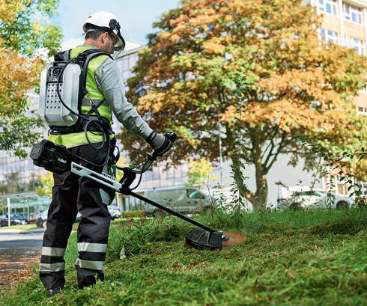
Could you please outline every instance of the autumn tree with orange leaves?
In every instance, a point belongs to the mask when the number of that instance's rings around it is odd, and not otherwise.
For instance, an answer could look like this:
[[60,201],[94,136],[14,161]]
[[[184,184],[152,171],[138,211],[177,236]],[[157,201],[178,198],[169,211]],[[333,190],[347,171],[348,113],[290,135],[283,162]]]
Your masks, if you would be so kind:
[[42,59],[36,54],[37,50],[46,49],[51,55],[59,48],[62,37],[60,30],[55,26],[44,21],[54,13],[58,4],[58,0],[16,0],[10,1],[0,0],[0,149],[12,151],[19,156],[26,156],[25,148],[33,144],[37,139],[38,135],[36,131],[40,121],[25,115],[29,102],[28,93],[38,84],[40,71],[43,65]]
[[[323,44],[319,41],[317,31],[320,26],[320,18],[313,8],[298,0],[185,0],[180,7],[165,13],[155,25],[158,32],[149,36],[149,44],[140,54],[134,77],[130,79],[128,97],[148,119],[152,127],[158,130],[174,130],[180,136],[176,148],[170,157],[173,163],[179,163],[191,156],[208,158],[213,161],[218,160],[218,131],[224,131],[223,144],[224,156],[231,161],[235,182],[242,197],[253,204],[255,209],[260,210],[265,208],[268,193],[267,174],[281,154],[289,154],[295,158],[303,158],[311,164],[317,159],[335,156],[345,147],[356,148],[364,132],[364,119],[357,116],[352,99],[365,83],[366,60],[351,50],[334,45]],[[248,164],[255,168],[256,190],[250,190],[246,184],[245,175]],[[137,146],[136,140],[124,133],[121,138],[127,148]]]

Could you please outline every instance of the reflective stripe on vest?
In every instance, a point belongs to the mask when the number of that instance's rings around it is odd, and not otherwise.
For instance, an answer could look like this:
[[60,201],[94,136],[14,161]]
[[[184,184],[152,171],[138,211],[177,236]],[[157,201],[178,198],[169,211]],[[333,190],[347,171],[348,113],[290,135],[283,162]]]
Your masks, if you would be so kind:
[[[103,63],[108,57],[105,55],[101,55],[94,58],[89,62],[87,72],[86,87],[87,93],[82,103],[81,112],[84,114],[88,114],[91,110],[91,106],[86,105],[84,101],[93,101],[93,103],[98,104],[99,101],[103,101],[104,97],[102,93],[99,89],[97,83],[95,79],[95,75],[96,71]],[[96,133],[88,133],[88,137],[86,137],[85,132],[80,132],[76,133],[72,133],[59,135],[49,135],[48,140],[54,143],[59,145],[63,145],[68,148],[83,145],[90,143],[96,143],[100,142],[104,140],[103,136],[96,135]],[[107,103],[103,103],[98,109],[101,116],[105,118],[112,124],[112,113],[111,108]],[[86,50],[96,48],[93,46],[88,45],[84,45],[75,48],[71,50],[70,57],[75,58],[81,53]]]
[[[85,132],[81,132],[79,133],[74,133],[59,135],[50,135],[48,136],[48,140],[56,144],[65,146],[66,148],[70,148],[75,147],[81,145],[88,144],[88,138],[91,144],[92,143],[96,143],[101,142],[105,140],[103,135],[98,135],[97,132],[88,132],[86,137]],[[112,138],[115,136],[113,134],[109,136]]]

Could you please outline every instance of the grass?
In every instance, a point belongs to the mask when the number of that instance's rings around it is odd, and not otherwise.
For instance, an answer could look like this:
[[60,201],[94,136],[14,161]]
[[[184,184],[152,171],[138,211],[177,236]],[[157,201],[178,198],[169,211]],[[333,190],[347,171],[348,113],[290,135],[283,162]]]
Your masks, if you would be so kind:
[[2,227],[0,228],[0,232],[15,232],[13,231],[20,232],[24,232],[31,231],[37,229],[37,228],[36,224],[27,224],[23,225],[12,225],[9,227]]
[[[71,239],[66,256],[67,266],[67,285],[63,293],[48,299],[38,279],[36,269],[33,279],[19,285],[15,290],[0,298],[0,304],[9,305],[255,305],[367,305],[367,210],[354,209],[343,211],[330,210],[303,212],[288,212],[256,214],[247,214],[235,213],[229,216],[219,211],[198,217],[199,220],[217,228],[229,230],[238,230],[248,235],[245,244],[218,251],[202,251],[186,248],[183,243],[184,237],[190,226],[173,218],[142,220],[130,222],[115,222],[111,229],[106,268],[106,281],[97,283],[96,287],[77,290],[75,286],[75,274],[73,267],[76,255],[75,234]],[[127,258],[120,260],[120,250],[124,247]]]

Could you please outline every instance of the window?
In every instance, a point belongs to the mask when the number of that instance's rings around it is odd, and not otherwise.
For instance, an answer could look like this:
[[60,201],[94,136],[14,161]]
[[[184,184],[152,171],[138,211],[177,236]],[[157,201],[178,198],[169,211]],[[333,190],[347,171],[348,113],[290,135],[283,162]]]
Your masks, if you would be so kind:
[[352,37],[345,37],[344,36],[342,45],[349,48],[355,49],[358,54],[363,55],[365,54],[365,50],[364,41],[358,38]]
[[338,33],[334,31],[321,28],[320,31],[320,39],[326,42],[331,43],[337,43],[338,37]]
[[365,107],[363,107],[359,106],[358,109],[358,111],[360,114],[367,115],[367,108]]
[[363,55],[364,53],[364,44],[362,40],[356,38],[352,38],[351,40],[352,44],[351,42],[351,47],[357,51],[360,55]]
[[319,0],[319,9],[324,12],[328,14],[335,15],[337,15],[337,0]]
[[362,24],[362,10],[359,8],[355,6],[353,6],[349,4],[343,3],[343,15],[345,20],[351,21],[357,23]]

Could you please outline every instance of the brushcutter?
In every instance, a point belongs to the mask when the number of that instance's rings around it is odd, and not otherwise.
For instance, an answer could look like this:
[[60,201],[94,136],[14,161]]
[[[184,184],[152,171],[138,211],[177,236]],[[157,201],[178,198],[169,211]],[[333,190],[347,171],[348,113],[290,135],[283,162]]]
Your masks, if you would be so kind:
[[[196,226],[196,228],[192,229],[186,237],[186,243],[191,246],[197,249],[203,249],[218,250],[222,249],[224,243],[230,239],[229,236],[220,231],[214,229],[206,225],[200,223],[174,210],[164,206],[139,194],[134,191],[140,184],[143,173],[149,170],[155,160],[161,155],[154,152],[148,156],[141,169],[137,169],[128,167],[120,168],[123,172],[123,177],[118,181],[113,177],[106,174],[97,172],[79,164],[73,161],[73,157],[66,148],[52,143],[46,140],[44,140],[32,147],[31,156],[35,165],[41,166],[50,171],[55,172],[69,171],[81,177],[86,177],[112,189],[119,193],[134,197]],[[166,133],[167,138],[171,141],[171,147],[176,139],[175,133]],[[139,181],[135,187],[130,187],[136,179],[137,175],[140,175]]]

